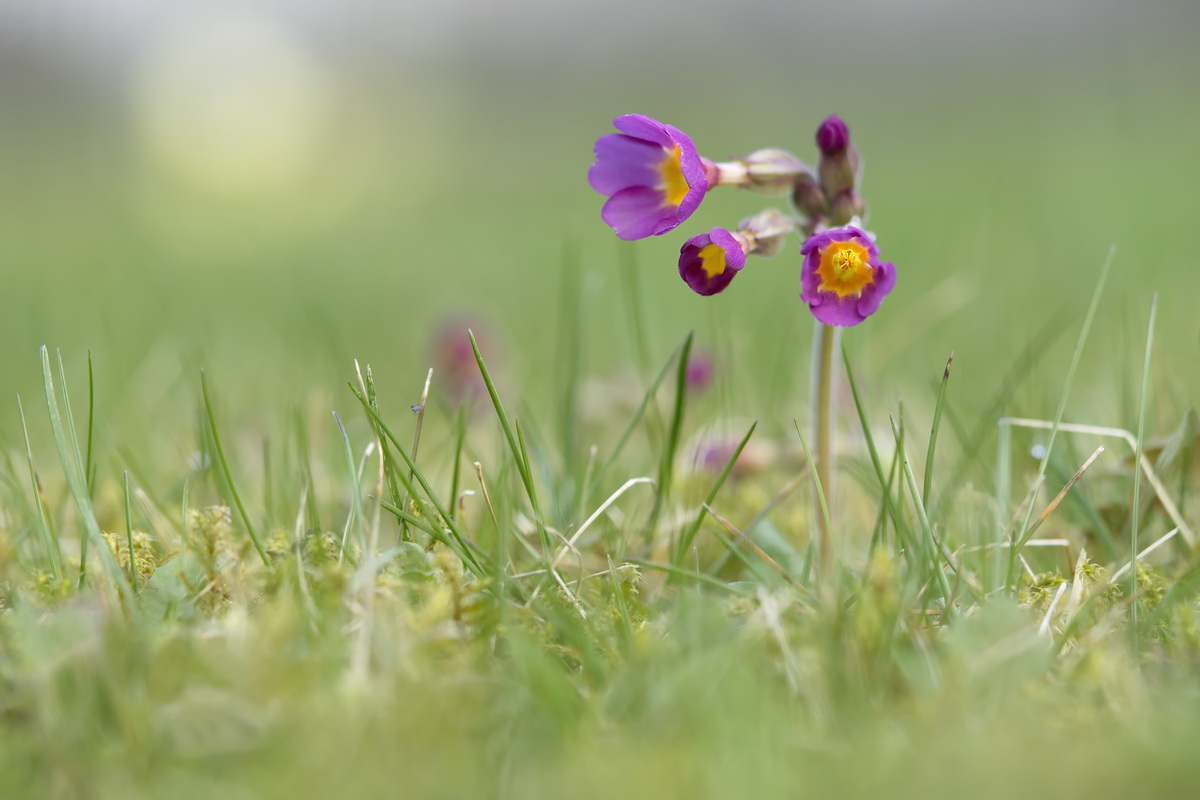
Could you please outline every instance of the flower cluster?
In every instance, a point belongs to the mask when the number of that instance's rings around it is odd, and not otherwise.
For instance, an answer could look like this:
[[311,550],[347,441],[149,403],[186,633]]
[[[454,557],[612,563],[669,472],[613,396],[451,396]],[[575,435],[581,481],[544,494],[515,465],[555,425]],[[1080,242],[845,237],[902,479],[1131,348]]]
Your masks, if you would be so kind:
[[820,154],[814,170],[788,152],[770,147],[729,162],[715,162],[701,156],[690,138],[678,129],[643,115],[624,115],[613,121],[619,133],[602,136],[595,144],[595,160],[588,172],[589,185],[607,197],[600,216],[622,239],[631,240],[668,233],[690,218],[710,190],[719,186],[736,186],[769,195],[789,194],[798,219],[771,208],[744,220],[733,230],[717,227],[688,239],[681,248],[678,266],[680,277],[697,294],[708,296],[724,291],[744,267],[748,255],[773,256],[779,252],[787,235],[796,230],[806,237],[802,247],[801,298],[820,322],[837,326],[856,326],[876,311],[895,283],[895,267],[880,260],[872,237],[860,227],[866,204],[858,191],[860,159],[846,123],[836,116],[829,116],[817,129],[816,142]]

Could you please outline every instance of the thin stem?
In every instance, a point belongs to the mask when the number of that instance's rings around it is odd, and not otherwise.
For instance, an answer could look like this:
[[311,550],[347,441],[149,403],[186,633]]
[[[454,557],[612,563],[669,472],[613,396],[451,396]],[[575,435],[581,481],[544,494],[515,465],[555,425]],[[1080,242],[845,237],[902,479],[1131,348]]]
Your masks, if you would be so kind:
[[833,444],[833,432],[835,424],[834,379],[834,355],[837,346],[838,328],[818,322],[814,342],[813,380],[815,416],[814,442],[816,451],[815,468],[817,482],[823,491],[828,508],[828,515],[819,511],[819,497],[814,502],[820,538],[822,564],[827,574],[832,564],[831,530],[836,510],[834,483],[836,468]]

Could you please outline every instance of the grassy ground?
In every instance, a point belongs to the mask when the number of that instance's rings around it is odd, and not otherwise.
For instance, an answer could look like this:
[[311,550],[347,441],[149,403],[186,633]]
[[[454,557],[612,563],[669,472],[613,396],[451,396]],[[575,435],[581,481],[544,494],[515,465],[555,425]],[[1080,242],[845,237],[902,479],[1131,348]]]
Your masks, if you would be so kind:
[[[648,110],[689,130],[704,150],[719,155],[775,144],[804,148],[808,131],[826,111],[844,113],[871,165],[865,178],[881,248],[900,267],[898,288],[875,318],[844,336],[851,375],[842,382],[835,568],[823,571],[813,554],[812,494],[795,418],[807,430],[809,321],[796,300],[798,258],[787,256],[749,268],[724,296],[687,297],[675,274],[672,237],[617,249],[581,183],[591,140],[633,100],[571,85],[595,102],[572,104],[564,117],[553,82],[523,117],[504,107],[503,89],[476,87],[480,128],[492,136],[469,147],[451,134],[429,153],[451,172],[384,157],[339,204],[310,191],[284,205],[229,206],[165,184],[135,158],[95,133],[109,159],[83,155],[56,171],[54,141],[5,149],[11,174],[0,241],[11,289],[5,293],[0,367],[21,396],[0,418],[0,797],[269,797],[406,793],[414,797],[837,797],[1185,794],[1200,772],[1191,747],[1200,710],[1193,257],[1181,233],[1196,162],[1194,119],[1164,61],[1096,72],[1082,87],[1063,73],[1033,87],[977,74],[969,89],[930,74],[920,103],[902,103],[884,77],[857,116],[842,108],[764,110],[754,129],[710,117],[696,96]],[[690,227],[725,224],[757,206],[757,197],[713,197]],[[689,359],[714,358],[718,379],[695,390],[681,379]],[[477,332],[495,397],[483,391],[466,324]],[[445,315],[466,313],[450,327],[454,354],[437,355]],[[1106,447],[1058,504],[1053,499],[1101,444]],[[374,120],[381,130],[407,130],[404,118]]]

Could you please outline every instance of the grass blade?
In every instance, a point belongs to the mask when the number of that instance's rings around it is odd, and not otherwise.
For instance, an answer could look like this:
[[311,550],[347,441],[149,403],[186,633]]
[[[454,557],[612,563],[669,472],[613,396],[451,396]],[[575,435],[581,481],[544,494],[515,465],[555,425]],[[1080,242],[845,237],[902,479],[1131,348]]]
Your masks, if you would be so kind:
[[657,485],[658,490],[648,526],[651,532],[656,527],[659,516],[670,495],[674,463],[681,433],[687,392],[687,370],[694,337],[694,330],[690,330],[685,338],[681,348],[676,377],[676,397],[666,443],[660,461]]
[[[63,424],[54,387],[53,372],[49,360],[48,349],[44,344],[40,349],[44,387],[51,426],[68,487],[84,525],[84,530],[81,536],[81,552],[85,541],[91,540],[95,544],[100,560],[110,579],[122,599],[128,602],[132,600],[132,591],[113,555],[104,540],[90,500],[79,454],[77,440],[69,442]],[[86,576],[81,561],[80,582]],[[59,377],[65,387],[65,376]],[[105,584],[110,590],[112,586]]]
[[23,430],[30,481],[39,522],[38,530],[49,562],[52,576],[56,579],[62,577],[62,554],[56,534],[49,517],[38,480],[26,421],[20,396],[17,395],[18,408]]
[[243,523],[254,546],[264,564],[269,565],[270,560],[263,546],[242,502],[231,473],[219,435],[209,391],[206,373],[201,369],[202,395],[207,419],[216,454],[225,480]]
[[1132,508],[1130,538],[1130,557],[1134,567],[1130,572],[1130,599],[1133,646],[1137,649],[1137,631],[1138,627],[1137,608],[1137,577],[1136,560],[1138,556],[1138,537],[1141,514],[1140,509],[1140,494],[1142,479],[1142,470],[1138,468],[1142,461],[1144,450],[1144,436],[1146,412],[1146,400],[1149,393],[1149,379],[1152,356],[1155,324],[1157,311],[1158,295],[1154,293],[1151,300],[1139,400],[1138,421],[1134,467],[1134,479],[1132,493]]
[[[1079,337],[1075,346],[1068,369],[1063,389],[1046,446],[1045,454],[1041,460],[1035,483],[1042,483],[1051,457],[1058,429],[1061,423],[1074,379],[1100,300],[1116,250],[1115,245],[1110,248],[1102,268],[1090,301]],[[1015,538],[1018,541],[1023,540],[1032,520],[1034,503],[1030,503]],[[1010,587],[1014,580],[1019,548],[1014,547],[1010,549],[1007,579]]]
[[751,426],[725,464],[712,486],[704,502],[692,523],[681,538],[673,562],[677,566],[682,565],[687,552],[699,530],[705,516],[735,465],[743,450],[754,433],[757,426],[757,420]]
[[[950,369],[954,354],[952,350],[946,365],[936,401],[925,465],[922,496],[926,504],[930,503],[935,452],[943,406],[950,375]],[[926,510],[927,514],[929,510],[928,504]]]
[[511,452],[516,464],[534,515],[534,519],[543,548],[544,554],[548,554],[551,546],[549,535],[545,528],[531,469],[498,394],[493,380],[482,356],[473,332],[469,330],[468,334],[474,355]]

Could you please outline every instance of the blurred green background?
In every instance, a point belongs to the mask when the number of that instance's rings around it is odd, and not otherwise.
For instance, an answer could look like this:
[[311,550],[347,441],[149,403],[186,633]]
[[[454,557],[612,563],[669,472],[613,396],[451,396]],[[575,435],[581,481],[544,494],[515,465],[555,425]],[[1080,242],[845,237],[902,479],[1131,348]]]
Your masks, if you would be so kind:
[[[146,0],[27,2],[0,9],[0,367],[5,395],[40,404],[39,344],[61,347],[75,388],[83,386],[86,351],[93,353],[103,434],[119,439],[193,418],[199,367],[207,367],[229,413],[254,421],[317,395],[345,408],[353,358],[371,362],[392,404],[416,402],[438,328],[449,318],[478,320],[512,402],[537,410],[557,403],[554,363],[568,277],[582,286],[583,373],[613,376],[637,364],[623,257],[635,256],[654,360],[659,363],[690,326],[724,365],[723,411],[786,430],[806,404],[811,322],[798,300],[798,241],[776,260],[754,260],[723,296],[693,297],[676,275],[675,256],[683,239],[715,225],[730,226],[774,199],[726,190],[714,193],[684,227],[653,241],[621,243],[598,219],[602,199],[585,184],[592,143],[619,113],[643,112],[687,130],[703,153],[717,160],[776,145],[813,160],[812,130],[830,112],[847,118],[865,159],[869,223],[900,281],[879,315],[845,336],[875,404],[925,403],[951,349],[956,351],[956,395],[965,416],[983,410],[1024,347],[1048,351],[1017,392],[1013,411],[1049,417],[1078,325],[1109,247],[1118,246],[1113,272],[1068,418],[1130,426],[1151,292],[1161,292],[1155,386],[1173,410],[1197,396],[1196,262],[1189,235],[1196,201],[1200,13],[1193,2],[1016,2],[993,7],[936,0],[836,3],[559,3],[273,2],[156,4]],[[0,428],[11,443],[19,433],[14,402],[0,401]]]

